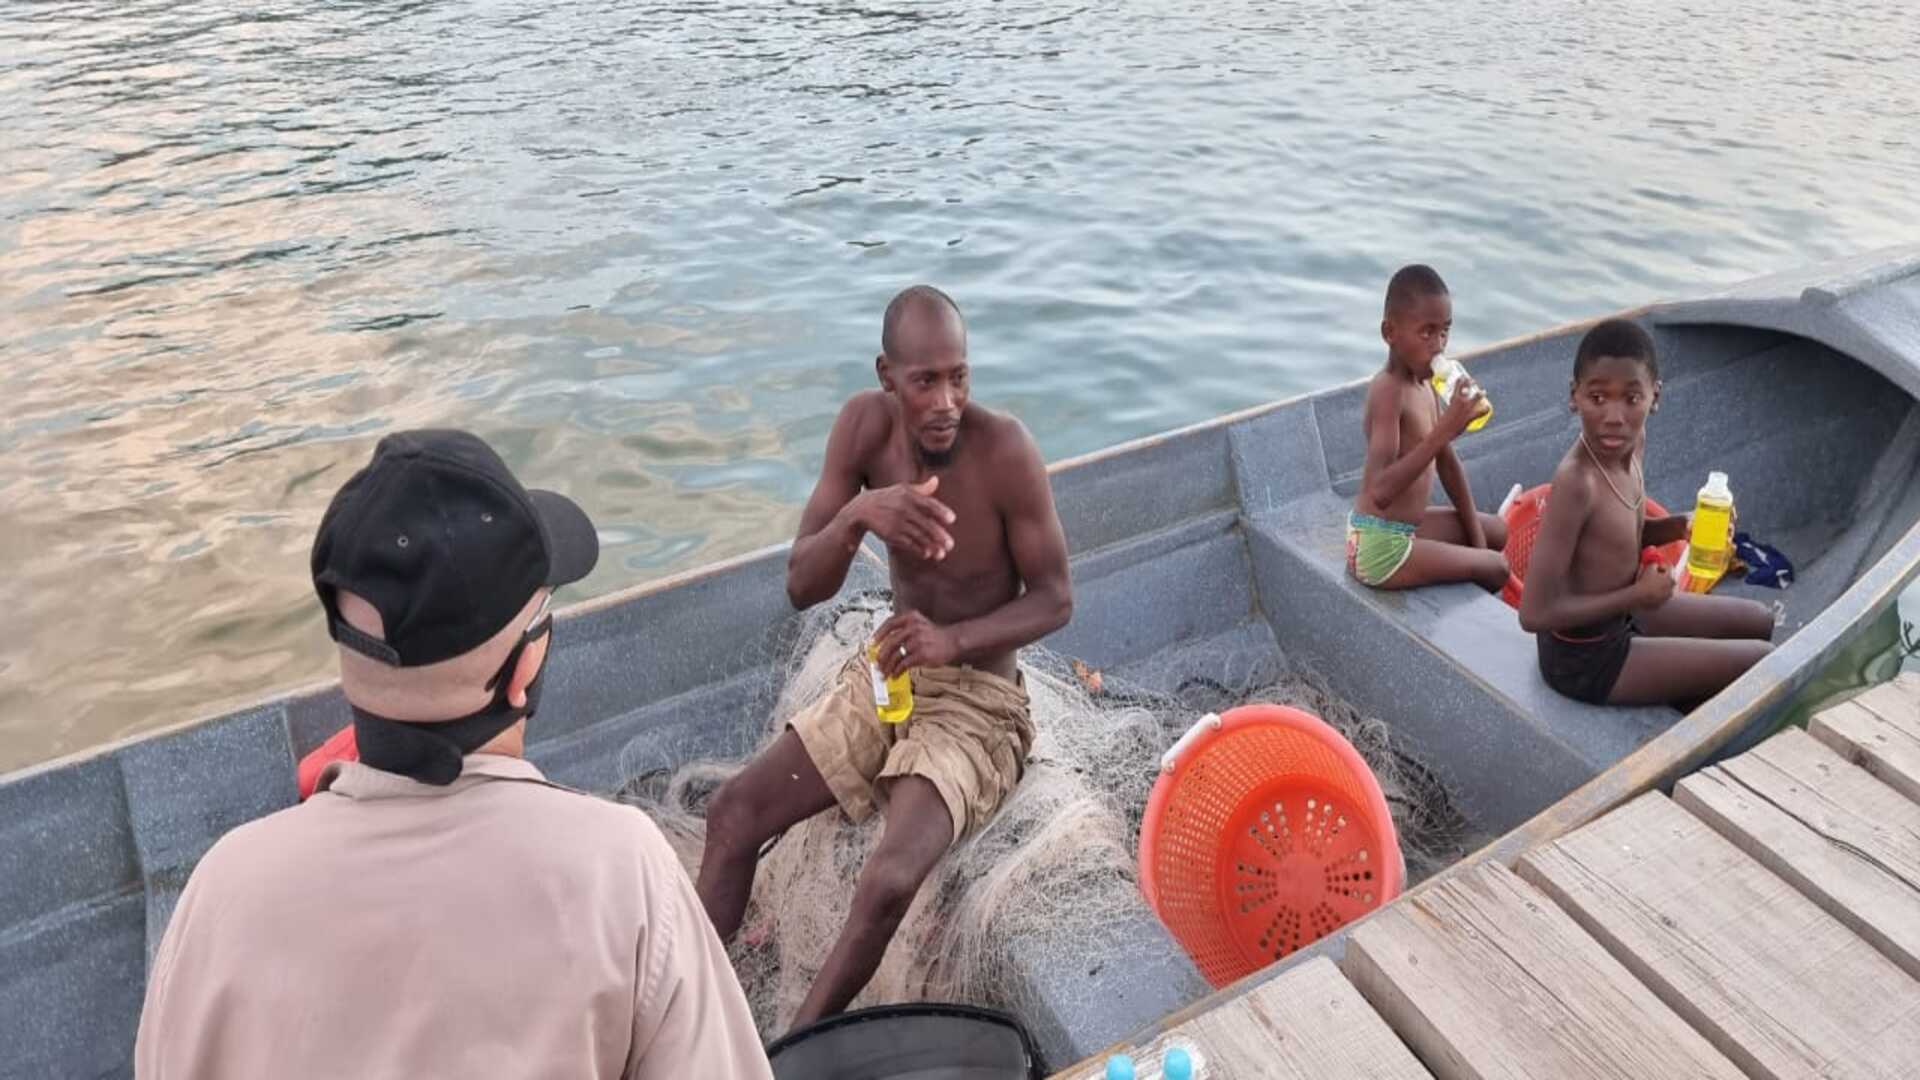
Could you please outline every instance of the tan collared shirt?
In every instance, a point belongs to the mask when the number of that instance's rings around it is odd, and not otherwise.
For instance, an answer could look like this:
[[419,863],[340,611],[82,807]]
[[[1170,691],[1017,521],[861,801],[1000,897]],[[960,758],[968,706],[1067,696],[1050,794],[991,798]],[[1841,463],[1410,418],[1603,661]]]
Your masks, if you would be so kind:
[[474,754],[455,783],[439,788],[355,763],[339,767],[310,801],[237,828],[215,844],[193,872],[154,959],[135,1054],[136,1075],[144,1080],[232,1077],[764,1078],[771,1073],[736,977],[684,871],[657,827],[638,810],[550,785],[533,765],[517,758]]

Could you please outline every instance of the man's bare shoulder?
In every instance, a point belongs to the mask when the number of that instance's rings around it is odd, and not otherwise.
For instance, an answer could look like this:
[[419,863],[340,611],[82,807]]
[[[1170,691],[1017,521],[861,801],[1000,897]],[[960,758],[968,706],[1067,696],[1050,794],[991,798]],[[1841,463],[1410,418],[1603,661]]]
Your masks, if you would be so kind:
[[1037,442],[1023,422],[1011,414],[969,402],[965,418],[970,437],[985,447],[989,453],[983,455],[996,469],[1029,467],[1043,464]]
[[965,422],[976,434],[984,436],[995,444],[1031,445],[1033,440],[1026,426],[1013,414],[988,407],[975,402],[969,402],[966,407]]
[[835,420],[835,441],[843,443],[853,462],[864,462],[885,445],[892,432],[894,413],[889,397],[883,390],[869,389],[855,394],[846,401]]
[[886,392],[878,389],[868,389],[856,393],[845,402],[836,420],[836,425],[876,438],[883,438],[891,428],[894,417],[890,399]]

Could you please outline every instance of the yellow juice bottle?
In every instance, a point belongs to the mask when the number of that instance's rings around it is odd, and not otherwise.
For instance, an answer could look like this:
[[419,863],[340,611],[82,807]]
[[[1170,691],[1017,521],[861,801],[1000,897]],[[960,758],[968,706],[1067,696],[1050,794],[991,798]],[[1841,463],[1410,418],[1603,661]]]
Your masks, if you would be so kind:
[[878,719],[886,723],[897,724],[906,720],[913,711],[913,702],[910,673],[905,671],[889,679],[885,676],[877,661],[877,647],[870,642],[867,650],[869,671]]
[[1687,560],[1687,592],[1706,593],[1725,574],[1731,559],[1730,523],[1734,504],[1725,472],[1710,472],[1707,484],[1699,490],[1690,530]]
[[[1431,367],[1431,382],[1443,405],[1450,405],[1455,390],[1467,373],[1460,363],[1443,355],[1434,358]],[[1475,392],[1485,407],[1468,423],[1466,432],[1476,432],[1484,428],[1491,418],[1494,409],[1483,388],[1476,388]]]

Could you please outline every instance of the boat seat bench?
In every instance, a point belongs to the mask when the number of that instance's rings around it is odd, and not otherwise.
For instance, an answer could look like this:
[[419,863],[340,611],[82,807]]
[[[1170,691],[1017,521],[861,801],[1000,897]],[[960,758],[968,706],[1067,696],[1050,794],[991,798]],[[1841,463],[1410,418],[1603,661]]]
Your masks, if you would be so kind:
[[[1394,627],[1410,634],[1533,723],[1597,773],[1677,721],[1680,712],[1668,707],[1627,708],[1584,705],[1562,697],[1547,686],[1538,671],[1534,638],[1520,627],[1516,612],[1501,600],[1468,583],[1403,591],[1370,590],[1351,579],[1345,569],[1345,500],[1331,493],[1306,497],[1257,517],[1251,527],[1295,573],[1310,575],[1360,601],[1326,606],[1332,617],[1343,617],[1351,624],[1340,629],[1357,637],[1388,640]],[[1382,665],[1395,662],[1390,654],[1382,654]]]

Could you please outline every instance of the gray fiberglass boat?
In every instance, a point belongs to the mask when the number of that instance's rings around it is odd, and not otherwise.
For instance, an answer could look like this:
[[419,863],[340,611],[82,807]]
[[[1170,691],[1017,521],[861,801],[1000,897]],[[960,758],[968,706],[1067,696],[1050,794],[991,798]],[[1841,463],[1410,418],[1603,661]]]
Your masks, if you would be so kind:
[[[1763,733],[1797,689],[1875,618],[1920,569],[1920,249],[1904,249],[1752,282],[1713,295],[1627,312],[1655,333],[1666,380],[1664,407],[1650,434],[1649,492],[1670,507],[1687,507],[1709,467],[1733,474],[1744,526],[1795,558],[1799,578],[1787,593],[1723,586],[1784,604],[1777,651],[1727,690],[1694,711],[1589,708],[1554,695],[1536,673],[1533,644],[1503,601],[1464,585],[1394,595],[1363,590],[1343,575],[1343,517],[1360,478],[1362,383],[1350,384],[1112,448],[1053,468],[1053,488],[1071,546],[1077,615],[1047,646],[1147,684],[1188,657],[1313,668],[1347,702],[1390,723],[1401,747],[1443,773],[1456,806],[1474,832],[1499,838],[1473,858],[1499,857],[1542,842]],[[295,802],[294,763],[346,721],[337,687],[323,687],[0,777],[0,1074],[126,1075],[148,961],[194,862],[225,829]],[[611,793],[638,744],[669,760],[695,755],[765,723],[763,688],[782,671],[770,644],[791,621],[781,547],[578,605],[562,614],[546,705],[533,731],[529,755],[557,781]],[[1061,1065],[1135,1031],[1209,991],[1143,905],[1138,907],[1124,964],[1021,972],[1037,1005],[1023,1016],[1047,1061]],[[1498,403],[1496,423],[1458,443],[1481,507],[1496,506],[1512,485],[1544,482],[1577,430],[1564,404],[1578,324],[1497,345],[1466,359]],[[846,593],[885,586],[883,552],[857,559]]]

